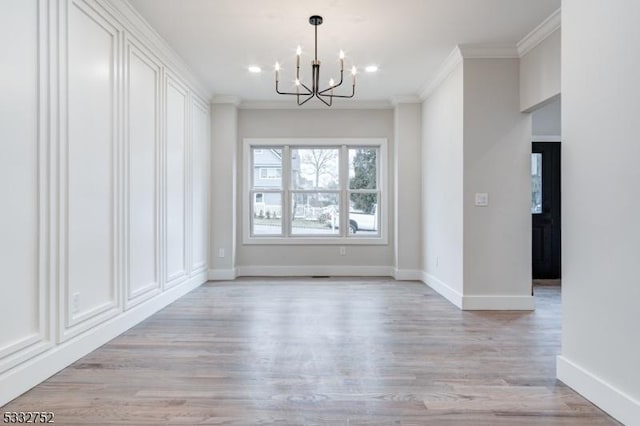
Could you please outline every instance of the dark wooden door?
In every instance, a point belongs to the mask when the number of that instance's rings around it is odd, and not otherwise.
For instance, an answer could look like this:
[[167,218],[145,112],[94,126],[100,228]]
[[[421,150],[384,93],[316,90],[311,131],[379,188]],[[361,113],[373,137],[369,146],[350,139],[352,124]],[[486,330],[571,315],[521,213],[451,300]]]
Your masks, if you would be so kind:
[[532,147],[532,270],[534,279],[561,279],[561,228],[560,169],[560,142],[533,142]]

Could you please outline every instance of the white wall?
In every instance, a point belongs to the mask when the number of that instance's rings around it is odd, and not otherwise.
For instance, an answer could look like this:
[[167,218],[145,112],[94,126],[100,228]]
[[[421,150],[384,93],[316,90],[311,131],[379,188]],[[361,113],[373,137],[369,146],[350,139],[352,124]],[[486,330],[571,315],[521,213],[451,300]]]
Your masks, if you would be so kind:
[[[354,110],[334,109],[302,110],[240,109],[238,113],[238,158],[242,158],[242,140],[246,138],[303,138],[316,137],[339,138],[388,138],[388,170],[389,176],[388,187],[390,192],[387,199],[393,200],[393,111],[389,109]],[[349,245],[346,249],[346,256],[340,256],[336,245],[311,246],[261,245],[243,244],[241,232],[237,234],[237,261],[238,273],[244,275],[275,273],[345,274],[352,273],[369,275],[374,274],[390,275],[393,270],[394,256],[393,244],[377,245]],[[243,200],[239,198],[236,219],[236,224],[242,224],[241,212]],[[242,189],[243,165],[239,163],[238,172],[238,187]],[[387,208],[389,224],[394,224],[393,212],[389,204]],[[393,227],[388,234],[389,242],[394,240]]]
[[[494,307],[498,309],[533,309],[531,294],[531,238],[530,185],[531,121],[529,115],[519,112],[519,59],[464,59],[464,290],[464,306],[469,309]],[[475,193],[489,193],[489,203],[488,207],[475,207]]]
[[633,0],[619,0],[614,3],[592,0],[563,0],[562,109],[563,154],[562,163],[563,245],[562,249],[563,291],[563,324],[562,355],[558,360],[558,377],[567,384],[627,425],[640,425],[640,340],[638,330],[640,322],[638,271],[640,228],[637,212],[640,208],[638,194],[640,146],[638,142],[640,107],[638,96],[640,89],[637,70],[640,63],[640,28],[636,22],[640,12],[640,2]]
[[422,233],[422,174],[421,153],[422,131],[421,127],[422,115],[421,104],[414,102],[398,102],[394,109],[394,144],[395,150],[393,155],[395,166],[394,212],[395,216],[394,227],[395,239],[394,243],[395,255],[395,268],[394,275],[396,279],[421,280],[422,243],[421,239]]
[[[545,102],[560,94],[561,56],[561,30],[558,26],[538,44],[521,57],[520,62],[520,111],[531,111]],[[540,28],[539,31],[545,30]]]
[[0,285],[0,406],[130,327],[206,280],[208,228],[209,111],[193,88],[195,80],[128,6],[122,2],[71,0],[67,1],[7,0],[0,7],[0,23],[12,36],[0,39],[3,95],[0,99],[0,183],[4,200],[0,215],[0,261],[6,275]]
[[556,138],[555,142],[560,141],[559,136],[561,136],[561,98],[559,96],[549,103],[536,110],[531,114],[532,120],[532,133],[535,141],[549,141],[550,138]]
[[213,238],[210,262],[211,268],[209,275],[209,279],[234,279],[236,275],[236,238],[237,230],[241,227],[236,222],[236,208],[238,188],[236,183],[238,151],[237,126],[237,109],[234,103],[217,104],[213,103],[211,112],[212,132],[212,144],[215,154],[212,159],[212,174],[211,183],[212,205],[211,226]]
[[[464,54],[457,48],[445,62],[441,75],[449,74],[429,94],[423,105],[423,192],[423,280],[461,309],[533,309],[531,286],[530,162],[531,121],[528,115],[519,112],[519,59],[463,58]],[[489,205],[481,208],[475,205],[475,193],[488,193]]]
[[463,291],[463,93],[464,75],[461,61],[450,74],[423,104],[422,109],[422,214],[423,218],[422,227],[423,254],[422,265],[425,275],[424,280],[459,307]]

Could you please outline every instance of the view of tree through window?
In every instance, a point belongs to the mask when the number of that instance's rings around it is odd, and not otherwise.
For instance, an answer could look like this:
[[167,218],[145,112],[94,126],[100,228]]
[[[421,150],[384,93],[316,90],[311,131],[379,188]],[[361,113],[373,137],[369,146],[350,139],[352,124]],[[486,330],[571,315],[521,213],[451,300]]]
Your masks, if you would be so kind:
[[[377,149],[373,148],[358,148],[349,150],[350,179],[349,186],[350,190],[373,190],[377,189]],[[356,192],[351,194],[352,208],[365,213],[373,213],[377,202],[376,193],[366,192]]]

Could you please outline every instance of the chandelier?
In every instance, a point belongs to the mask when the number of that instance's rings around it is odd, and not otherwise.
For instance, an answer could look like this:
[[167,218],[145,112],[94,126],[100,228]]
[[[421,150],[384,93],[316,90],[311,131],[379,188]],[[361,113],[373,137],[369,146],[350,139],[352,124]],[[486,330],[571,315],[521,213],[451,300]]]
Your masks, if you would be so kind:
[[320,90],[320,62],[317,55],[318,47],[317,37],[318,27],[323,21],[323,17],[316,15],[309,17],[309,23],[315,27],[315,54],[314,59],[311,63],[312,67],[311,88],[300,81],[300,65],[301,47],[297,46],[296,73],[295,85],[296,87],[296,92],[283,92],[279,90],[279,78],[280,66],[277,61],[275,65],[275,86],[277,94],[286,95],[292,95],[297,97],[297,102],[299,106],[304,104],[315,96],[328,106],[331,106],[334,98],[353,98],[355,91],[356,75],[357,71],[354,65],[351,70],[352,76],[352,89],[350,95],[340,95],[334,94],[334,90],[343,84],[344,64],[344,52],[341,50],[339,54],[340,64],[340,81],[336,84],[332,78],[327,88]]

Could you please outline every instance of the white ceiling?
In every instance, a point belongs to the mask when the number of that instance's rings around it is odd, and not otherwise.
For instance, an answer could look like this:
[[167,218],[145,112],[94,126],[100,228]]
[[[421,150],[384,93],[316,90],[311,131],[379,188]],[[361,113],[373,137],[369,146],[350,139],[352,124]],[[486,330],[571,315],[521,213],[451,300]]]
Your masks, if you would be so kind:
[[[185,61],[216,96],[236,96],[245,101],[276,101],[284,98],[274,93],[274,62],[281,63],[281,90],[293,85],[295,66],[295,49],[299,43],[303,50],[301,66],[302,80],[309,77],[313,52],[313,28],[308,22],[309,15],[318,14],[324,16],[324,23],[318,27],[318,55],[321,62],[321,83],[338,77],[338,53],[341,48],[346,52],[345,68],[355,64],[361,72],[366,65],[377,64],[380,70],[375,74],[359,73],[357,82],[356,99],[368,101],[388,100],[394,97],[417,95],[434,76],[439,67],[457,44],[513,46],[560,6],[560,0],[246,0],[128,0]],[[247,72],[248,65],[260,65],[264,71],[258,75]]]

